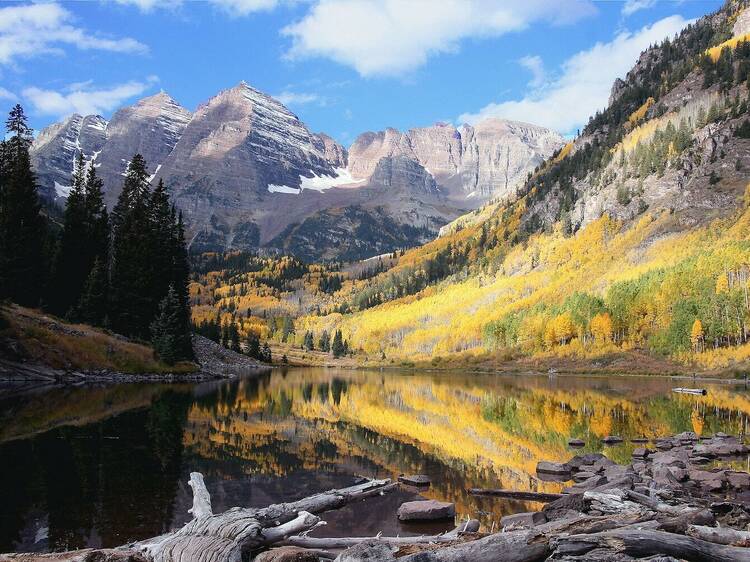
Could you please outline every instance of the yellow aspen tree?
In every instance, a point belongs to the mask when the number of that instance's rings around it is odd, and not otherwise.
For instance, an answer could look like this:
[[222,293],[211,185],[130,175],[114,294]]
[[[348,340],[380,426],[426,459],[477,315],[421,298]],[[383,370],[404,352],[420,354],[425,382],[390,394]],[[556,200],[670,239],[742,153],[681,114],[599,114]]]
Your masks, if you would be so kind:
[[716,284],[715,290],[716,294],[723,294],[728,292],[729,290],[728,276],[724,273],[721,273],[717,279]]
[[604,313],[599,313],[592,318],[590,325],[590,329],[595,341],[602,344],[609,342],[612,338],[612,320],[610,314],[606,312]]
[[693,324],[691,330],[690,337],[694,352],[698,352],[702,351],[703,333],[703,327],[701,321],[698,319],[696,319]]

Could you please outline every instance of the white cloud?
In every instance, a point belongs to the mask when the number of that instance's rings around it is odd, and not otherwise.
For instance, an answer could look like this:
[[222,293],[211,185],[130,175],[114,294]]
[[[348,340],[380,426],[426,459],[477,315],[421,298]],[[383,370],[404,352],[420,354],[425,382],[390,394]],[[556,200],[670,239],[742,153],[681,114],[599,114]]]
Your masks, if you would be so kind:
[[2,87],[0,87],[0,99],[13,100],[17,99],[16,98],[16,97],[13,93],[6,89]]
[[587,0],[479,0],[412,0],[405,2],[401,0],[319,0],[301,20],[284,28],[282,34],[292,39],[292,45],[286,56],[292,59],[311,57],[325,57],[354,68],[361,76],[386,75],[398,75],[419,68],[432,55],[457,51],[462,40],[481,37],[492,37],[527,28],[532,22],[545,21],[555,24],[570,23],[594,12],[596,8]]
[[252,13],[260,11],[270,11],[278,6],[280,0],[209,0],[211,3],[220,8],[232,16],[246,16]]
[[152,76],[143,81],[133,81],[103,89],[90,89],[86,87],[79,89],[72,90],[65,88],[63,92],[32,87],[24,89],[22,93],[23,97],[31,103],[36,113],[58,117],[64,117],[74,113],[83,115],[96,114],[103,114],[117,108],[125,101],[141,94],[158,81],[157,77]]
[[598,43],[588,50],[577,53],[564,63],[559,77],[532,91],[521,99],[489,104],[475,113],[467,113],[459,116],[459,122],[475,123],[485,118],[499,117],[529,122],[549,127],[564,133],[572,133],[587,122],[590,115],[606,106],[613,81],[618,77],[623,77],[635,63],[641,52],[649,46],[674,35],[691,22],[679,16],[670,16],[636,32],[621,32],[610,43]]
[[157,8],[165,8],[169,9],[178,7],[182,4],[182,0],[113,0],[117,4],[134,6],[144,13],[150,12]]
[[656,4],[656,0],[626,0],[623,6],[621,11],[624,16],[628,16],[638,11],[651,8]]
[[71,25],[72,15],[57,3],[40,3],[27,5],[16,5],[0,8],[0,64],[10,64],[20,57],[29,57],[61,52],[61,45],[71,45],[83,50],[102,50],[116,52],[144,52],[148,49],[142,44],[131,38],[114,39],[100,36]]
[[310,93],[294,92],[286,90],[274,96],[273,97],[285,106],[302,105],[313,103],[316,103],[320,105],[325,105],[325,99],[314,93]]
[[543,61],[540,56],[536,55],[535,56],[527,55],[518,60],[519,64],[530,71],[532,75],[532,79],[528,84],[533,87],[541,87],[545,81],[545,73]]
[[[206,0],[211,4],[219,8],[231,16],[235,17],[246,16],[255,12],[272,10],[279,5],[280,0]],[[174,9],[182,6],[185,0],[114,0],[117,4],[134,6],[144,13],[149,13],[157,9]]]

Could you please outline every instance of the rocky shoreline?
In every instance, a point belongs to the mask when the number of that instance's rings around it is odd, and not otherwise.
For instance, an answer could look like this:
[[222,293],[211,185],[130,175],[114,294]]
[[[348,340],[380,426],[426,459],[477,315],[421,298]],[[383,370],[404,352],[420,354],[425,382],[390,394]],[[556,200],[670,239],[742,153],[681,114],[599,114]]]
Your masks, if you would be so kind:
[[[215,515],[201,474],[190,474],[194,497],[191,523],[166,535],[108,550],[89,550],[47,555],[0,555],[0,560],[53,560],[57,562],[97,560],[141,562],[214,559],[219,560],[255,560],[259,562],[471,562],[630,562],[638,560],[665,562],[691,561],[750,562],[750,473],[712,464],[747,460],[750,451],[741,438],[722,433],[701,437],[690,431],[659,439],[631,439],[636,446],[629,464],[618,464],[600,452],[576,454],[565,463],[540,461],[537,467],[537,477],[569,484],[558,493],[527,491],[471,489],[472,494],[543,503],[542,509],[503,516],[499,527],[480,532],[478,520],[461,521],[452,531],[432,536],[312,537],[307,534],[324,523],[317,514],[352,503],[362,509],[399,485],[429,487],[429,478],[419,475],[401,475],[398,483],[387,480],[367,480],[348,488],[325,492],[293,502],[258,508],[234,508]],[[452,503],[427,500],[403,502],[395,515],[404,520],[451,519],[455,513]],[[621,437],[609,436],[604,443],[622,443]],[[571,446],[580,445],[581,440],[571,440]],[[253,527],[252,534],[242,530]]]
[[229,350],[210,340],[198,335],[193,335],[193,346],[196,358],[195,370],[191,372],[159,373],[126,373],[107,369],[91,370],[70,370],[58,369],[41,364],[0,359],[0,383],[41,382],[51,384],[74,384],[108,382],[113,383],[157,382],[162,383],[197,382],[211,380],[233,378],[241,374],[251,374],[271,367],[239,353]]

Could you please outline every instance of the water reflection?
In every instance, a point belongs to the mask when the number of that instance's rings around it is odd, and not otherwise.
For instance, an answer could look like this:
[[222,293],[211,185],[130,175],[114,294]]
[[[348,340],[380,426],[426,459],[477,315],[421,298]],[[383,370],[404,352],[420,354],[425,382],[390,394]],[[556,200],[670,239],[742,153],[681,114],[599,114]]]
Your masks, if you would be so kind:
[[[0,514],[0,551],[58,549],[85,546],[111,546],[163,532],[186,521],[191,496],[185,482],[191,469],[204,472],[217,511],[235,505],[260,506],[351,483],[354,475],[393,477],[401,473],[426,473],[435,483],[423,496],[456,502],[459,516],[478,517],[488,526],[505,514],[530,508],[531,504],[467,496],[468,487],[497,487],[557,491],[563,484],[537,481],[533,471],[538,459],[566,460],[571,454],[566,442],[571,436],[586,439],[586,451],[602,450],[601,436],[652,437],[687,430],[744,434],[750,412],[750,396],[743,387],[713,386],[706,397],[670,393],[673,383],[667,379],[576,377],[528,377],[362,372],[296,368],[233,381],[193,385],[128,385],[59,389],[0,400],[0,494],[7,506]],[[329,525],[317,532],[322,535],[428,532],[443,530],[447,525],[417,527],[400,525],[393,516],[398,503],[416,494],[406,490],[369,504],[365,514],[346,510],[328,515]],[[633,445],[628,443],[603,451],[619,462],[629,460]]]

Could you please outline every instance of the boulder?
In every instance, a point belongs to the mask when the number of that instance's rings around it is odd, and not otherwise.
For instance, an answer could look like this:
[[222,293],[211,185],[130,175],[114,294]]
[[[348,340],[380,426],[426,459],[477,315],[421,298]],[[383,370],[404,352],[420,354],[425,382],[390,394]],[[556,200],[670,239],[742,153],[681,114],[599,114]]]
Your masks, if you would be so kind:
[[585,446],[585,441],[575,438],[571,438],[573,439],[569,439],[568,444],[569,446],[574,447],[581,447]]
[[418,474],[416,475],[400,475],[398,478],[399,482],[412,486],[425,487],[431,485],[431,479],[426,475]]
[[621,443],[623,442],[623,438],[619,436],[614,436],[610,435],[603,438],[602,442],[609,445],[614,444]]
[[644,437],[640,437],[638,438],[634,438],[630,439],[630,442],[636,444],[641,444],[646,443],[650,440]]
[[676,466],[682,468],[686,468],[686,464],[683,460],[672,454],[661,452],[655,453],[650,457],[654,466]]
[[591,477],[583,481],[577,483],[572,486],[563,489],[563,493],[567,494],[576,493],[581,493],[605,484],[609,481],[605,476],[597,475],[592,475]]
[[647,456],[653,452],[649,449],[642,447],[640,447],[633,450],[632,457],[641,459],[645,459]]
[[575,482],[582,482],[586,480],[595,476],[595,473],[586,471],[581,471],[577,473],[573,476],[574,483]]
[[420,500],[402,503],[397,512],[398,519],[402,521],[418,521],[442,519],[446,519],[455,517],[455,504],[448,502],[442,502],[435,500]]
[[746,489],[750,488],[750,475],[746,472],[742,472],[728,471],[727,475],[728,484],[734,488],[741,489]]
[[690,442],[699,440],[699,436],[694,432],[687,431],[678,434],[674,436],[674,439],[677,439],[681,441],[690,441]]
[[547,518],[544,512],[527,512],[523,513],[518,513],[502,517],[500,524],[503,529],[516,528],[530,528],[547,522]]
[[571,472],[571,466],[566,463],[558,463],[546,461],[541,461],[537,463],[536,472],[542,474],[549,474],[553,475],[562,476],[569,475]]

